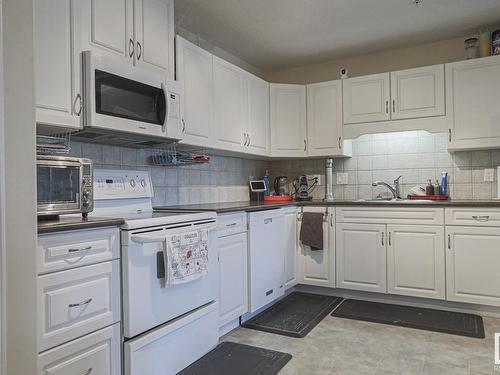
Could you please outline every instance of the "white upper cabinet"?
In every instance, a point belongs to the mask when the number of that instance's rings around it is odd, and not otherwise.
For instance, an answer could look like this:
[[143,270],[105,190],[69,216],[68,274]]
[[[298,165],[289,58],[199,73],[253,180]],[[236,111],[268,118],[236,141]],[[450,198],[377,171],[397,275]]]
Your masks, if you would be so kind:
[[331,81],[307,85],[307,123],[308,145],[308,156],[352,156],[352,141],[343,141],[342,130],[342,80]]
[[133,17],[134,7],[133,0],[108,0],[104,1],[94,0],[78,0],[81,24],[82,40],[82,50],[90,50],[98,52],[102,54],[110,54],[116,56],[120,56],[126,61],[133,62],[135,52],[134,25],[134,21]]
[[255,76],[248,74],[247,89],[248,87],[248,124],[247,133],[248,137],[247,148],[249,153],[260,155],[269,155],[270,139],[269,104],[269,83]]
[[246,73],[239,68],[213,55],[213,84],[214,146],[221,149],[235,151],[243,151],[248,142],[247,125],[248,93],[246,87]]
[[173,79],[173,54],[174,32],[174,7],[173,0],[134,0],[134,25],[136,45],[135,63],[148,69],[157,71],[161,74],[168,76],[168,78]]
[[177,37],[177,78],[183,86],[184,100],[182,100],[182,106],[183,142],[192,145],[208,147],[212,147],[212,88],[213,84],[212,75],[212,55],[208,52],[180,37]]
[[420,68],[391,72],[391,105],[392,119],[406,119],[424,117],[441,116],[445,115],[445,92],[444,65],[435,65]]
[[444,230],[443,226],[397,225],[387,225],[387,273],[388,293],[411,296],[439,299],[445,299],[445,261]]
[[343,105],[344,123],[347,124],[372,122],[390,120],[391,116],[390,111],[390,73],[382,73],[373,75],[351,78],[343,80]]
[[450,114],[449,119],[449,150],[471,149],[500,148],[500,56],[493,56],[484,58],[469,60],[446,65],[446,77],[447,109]]
[[80,115],[82,108],[82,99],[80,89],[80,67],[78,37],[72,37],[78,35],[75,19],[74,2],[70,0],[41,0],[35,2],[35,14],[34,18],[35,26],[35,73],[36,119],[37,123],[74,128],[80,128]]
[[302,85],[276,84],[270,84],[270,105],[271,127],[271,156],[296,157],[307,156],[306,102],[306,87]]

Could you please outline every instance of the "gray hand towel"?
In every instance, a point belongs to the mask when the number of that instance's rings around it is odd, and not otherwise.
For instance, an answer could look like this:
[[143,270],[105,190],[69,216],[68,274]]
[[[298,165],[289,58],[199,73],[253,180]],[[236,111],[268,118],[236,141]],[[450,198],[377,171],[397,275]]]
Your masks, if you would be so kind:
[[310,246],[312,250],[323,250],[323,213],[304,212],[302,218],[300,233],[300,240],[303,245]]

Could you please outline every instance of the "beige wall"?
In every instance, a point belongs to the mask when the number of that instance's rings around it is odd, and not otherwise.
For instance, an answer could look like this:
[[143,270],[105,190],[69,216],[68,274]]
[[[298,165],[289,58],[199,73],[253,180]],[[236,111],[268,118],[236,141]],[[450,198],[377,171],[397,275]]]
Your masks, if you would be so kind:
[[384,51],[336,60],[323,63],[283,70],[274,71],[265,73],[265,77],[268,81],[278,83],[295,83],[300,84],[317,82],[338,79],[340,68],[348,68],[350,72],[349,76],[353,77],[357,76],[391,71],[423,66],[450,62],[464,59],[464,37],[452,39],[423,45]]
[[4,53],[5,157],[5,195],[6,289],[6,375],[27,375],[36,374],[37,336],[36,303],[37,299],[36,284],[36,178],[34,78],[33,8],[34,0],[3,0],[3,28],[2,32]]

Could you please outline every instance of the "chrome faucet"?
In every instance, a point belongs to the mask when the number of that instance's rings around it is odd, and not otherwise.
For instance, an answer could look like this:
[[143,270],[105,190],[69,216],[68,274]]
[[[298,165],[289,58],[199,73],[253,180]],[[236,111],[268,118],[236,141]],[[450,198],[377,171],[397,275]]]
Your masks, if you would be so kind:
[[385,182],[380,181],[376,181],[372,183],[373,188],[374,187],[379,186],[384,186],[388,188],[392,194],[393,195],[393,199],[401,199],[400,184],[400,180],[403,176],[399,176],[398,178],[394,180],[394,187]]

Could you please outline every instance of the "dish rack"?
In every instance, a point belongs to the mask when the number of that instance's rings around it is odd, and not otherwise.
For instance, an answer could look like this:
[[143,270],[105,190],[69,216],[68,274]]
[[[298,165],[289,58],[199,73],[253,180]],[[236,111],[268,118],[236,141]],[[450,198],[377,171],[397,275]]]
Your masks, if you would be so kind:
[[151,164],[159,166],[170,167],[201,164],[208,164],[210,161],[210,156],[205,153],[192,151],[184,151],[178,150],[177,144],[172,144],[159,149],[154,149],[150,158]]
[[71,139],[71,133],[57,133],[59,134],[43,135],[36,135],[36,144],[37,154],[46,155],[64,155],[68,154],[71,149],[70,145]]

